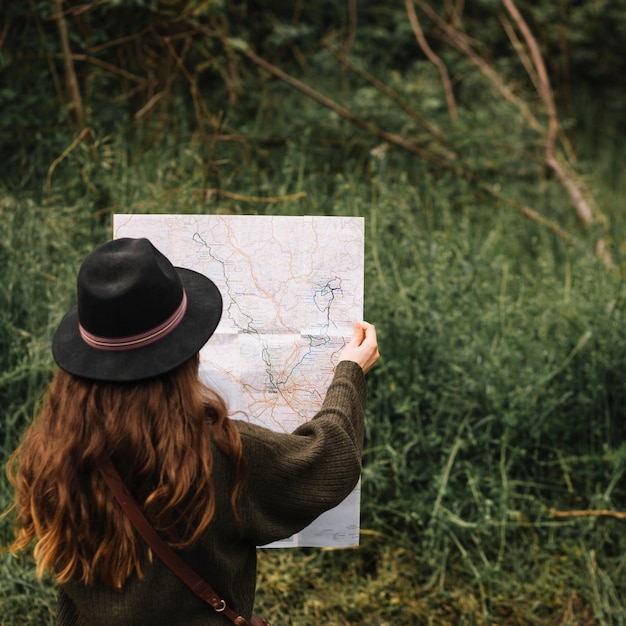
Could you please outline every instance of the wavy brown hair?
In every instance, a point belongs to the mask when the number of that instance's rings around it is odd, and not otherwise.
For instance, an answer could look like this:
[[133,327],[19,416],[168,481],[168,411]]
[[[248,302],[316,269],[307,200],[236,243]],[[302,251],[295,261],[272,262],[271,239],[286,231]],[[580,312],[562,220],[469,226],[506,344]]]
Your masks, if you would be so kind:
[[95,465],[95,458],[104,451],[109,455],[129,489],[153,524],[174,547],[184,548],[195,542],[210,523],[215,511],[215,490],[211,479],[212,463],[211,441],[231,459],[236,473],[235,487],[230,502],[237,518],[236,502],[246,476],[239,432],[228,417],[225,403],[219,396],[201,384],[198,378],[198,355],[172,371],[148,380],[131,383],[110,383],[83,379],[59,370],[52,382],[42,409],[28,429],[22,442],[10,459],[7,472],[16,492],[15,500],[17,536],[10,549],[13,553],[33,543],[38,576],[48,569],[54,573],[59,584],[75,578],[88,585],[97,582],[119,589],[134,570],[141,576],[141,559],[145,548],[135,535],[132,524],[114,500]]

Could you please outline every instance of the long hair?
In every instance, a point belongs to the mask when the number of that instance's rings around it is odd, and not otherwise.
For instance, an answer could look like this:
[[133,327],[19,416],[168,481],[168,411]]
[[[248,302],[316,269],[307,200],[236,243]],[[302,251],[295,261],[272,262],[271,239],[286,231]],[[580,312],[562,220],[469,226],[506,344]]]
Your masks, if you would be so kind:
[[215,512],[215,488],[211,479],[213,459],[210,440],[231,459],[235,472],[235,486],[231,496],[231,505],[237,519],[236,501],[245,480],[245,464],[239,432],[227,416],[227,406],[219,396],[201,384],[198,378],[198,355],[172,371],[151,379],[130,383],[101,382],[79,378],[59,370],[52,382],[42,409],[28,429],[22,442],[10,458],[7,473],[16,490],[17,536],[9,550],[16,552],[35,542],[34,553],[39,577],[48,569],[54,573],[57,583],[79,580],[86,584],[98,582],[119,589],[134,570],[141,577],[141,561],[145,548],[135,535],[132,524],[114,500],[95,465],[95,458],[104,451],[109,455],[129,489],[157,530],[175,547],[184,548],[194,543],[208,526]]

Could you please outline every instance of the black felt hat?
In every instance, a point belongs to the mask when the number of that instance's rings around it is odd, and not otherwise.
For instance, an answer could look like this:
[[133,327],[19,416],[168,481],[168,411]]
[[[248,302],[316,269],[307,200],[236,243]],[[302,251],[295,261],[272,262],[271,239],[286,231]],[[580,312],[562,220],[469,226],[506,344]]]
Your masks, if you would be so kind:
[[174,369],[199,351],[216,329],[222,315],[222,297],[216,285],[204,275],[188,269],[176,267],[146,239],[125,239],[111,241],[98,247],[86,257],[79,271],[77,281],[77,303],[62,320],[54,336],[52,348],[54,359],[61,369],[78,376],[103,381],[134,381],[152,377]]

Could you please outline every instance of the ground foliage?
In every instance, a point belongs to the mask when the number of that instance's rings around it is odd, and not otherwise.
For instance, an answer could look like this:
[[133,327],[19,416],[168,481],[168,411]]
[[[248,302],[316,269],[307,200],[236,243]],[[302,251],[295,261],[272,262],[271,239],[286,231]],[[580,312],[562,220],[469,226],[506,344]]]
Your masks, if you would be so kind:
[[[77,265],[93,245],[110,237],[111,214],[115,211],[359,215],[366,218],[366,317],[377,324],[383,358],[371,377],[363,476],[362,547],[347,551],[285,550],[261,552],[258,609],[279,624],[626,624],[624,534],[626,447],[624,443],[624,216],[624,87],[614,79],[624,52],[626,7],[623,2],[518,2],[548,70],[550,90],[538,89],[509,33],[519,25],[499,1],[410,3],[431,49],[449,71],[456,108],[454,120],[439,67],[425,56],[404,3],[314,1],[246,2],[131,0],[59,3],[32,0],[0,7],[4,27],[0,33],[0,131],[3,162],[0,204],[0,303],[0,429],[2,462],[18,441],[54,368],[48,351],[52,331],[71,301]],[[0,583],[0,624],[53,623],[54,591],[49,581],[37,582],[29,557],[2,556]],[[546,94],[553,96],[559,121],[555,153],[564,165],[566,180],[545,165],[550,106]],[[511,92],[512,99],[462,49],[460,32]],[[592,206],[593,219],[583,222],[566,179]],[[10,517],[0,524],[2,545],[11,537]],[[10,493],[5,482],[0,485],[0,509],[9,504]],[[62,17],[71,53],[63,45]]]

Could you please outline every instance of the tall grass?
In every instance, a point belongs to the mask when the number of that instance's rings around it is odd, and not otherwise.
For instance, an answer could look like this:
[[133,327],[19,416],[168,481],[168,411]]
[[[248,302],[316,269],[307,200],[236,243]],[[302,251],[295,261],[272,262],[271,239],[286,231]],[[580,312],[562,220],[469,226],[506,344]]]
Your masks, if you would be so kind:
[[[71,288],[77,263],[92,243],[93,229],[88,212],[76,207],[64,207],[61,202],[46,204],[26,192],[17,196],[5,192],[0,200],[0,266],[3,270],[0,285],[0,425],[0,458],[3,469],[0,485],[0,511],[7,510],[12,495],[4,478],[4,467],[10,453],[16,446],[53,371],[50,349],[51,333],[71,301]],[[26,555],[14,560],[3,551],[0,555],[0,624],[36,624],[53,623],[54,594],[49,584],[37,582],[31,560]],[[0,543],[5,547],[12,539],[10,516],[0,520]]]
[[[483,216],[490,207],[468,207],[463,211],[438,210],[447,200],[428,208],[421,197],[411,198],[417,210],[401,210],[411,202],[406,186],[391,184],[370,210],[369,310],[377,323],[385,357],[375,379],[364,474],[364,515],[373,528],[402,531],[429,583],[447,592],[460,574],[475,587],[476,613],[467,623],[502,621],[502,603],[511,610],[527,609],[510,623],[546,623],[554,604],[538,597],[555,573],[545,554],[557,552],[569,567],[558,572],[562,604],[573,593],[586,599],[597,623],[621,623],[626,614],[622,600],[623,536],[621,519],[589,517],[582,520],[552,518],[551,510],[590,509],[623,510],[626,499],[622,478],[626,467],[624,439],[624,341],[622,332],[624,284],[593,256],[570,250],[510,212],[489,220]],[[535,608],[520,595],[534,582]]]
[[[258,608],[279,624],[550,624],[622,624],[626,623],[623,521],[607,515],[555,518],[552,510],[625,510],[624,381],[625,341],[622,334],[625,290],[621,277],[622,215],[611,164],[589,165],[589,179],[599,188],[603,212],[612,219],[616,269],[608,270],[581,238],[572,248],[551,232],[460,180],[427,171],[416,159],[380,158],[350,146],[335,146],[332,162],[312,157],[322,148],[310,136],[271,147],[241,146],[219,145],[214,150],[192,139],[164,134],[164,141],[132,144],[117,135],[75,147],[47,171],[41,192],[14,188],[0,200],[1,318],[1,457],[4,462],[17,443],[53,370],[49,346],[54,327],[72,300],[75,271],[87,251],[110,236],[110,214],[114,211],[361,215],[366,219],[366,317],[377,325],[383,359],[370,376],[362,507],[362,548],[346,551],[292,550],[261,553]],[[54,591],[48,582],[36,582],[30,559],[3,556],[0,566],[0,624],[53,623]],[[567,201],[551,181],[503,179],[510,196],[541,197],[554,215],[567,213]],[[7,508],[11,495],[5,481],[0,486],[0,507]],[[10,516],[0,526],[3,544],[10,538]]]

